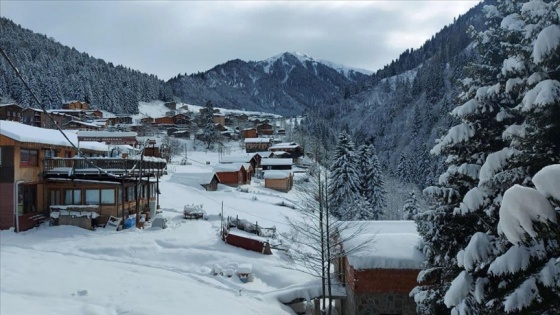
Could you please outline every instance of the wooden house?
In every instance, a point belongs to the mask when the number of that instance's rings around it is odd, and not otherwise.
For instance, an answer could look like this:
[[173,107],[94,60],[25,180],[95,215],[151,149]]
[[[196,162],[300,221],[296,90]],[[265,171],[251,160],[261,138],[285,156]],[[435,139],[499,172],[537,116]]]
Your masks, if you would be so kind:
[[291,158],[294,162],[299,158],[304,155],[304,151],[303,147],[298,144],[294,142],[289,142],[285,143],[280,143],[273,145],[268,149],[276,154],[274,155],[282,155],[283,158]]
[[66,110],[88,110],[89,108],[89,104],[86,102],[79,101],[75,100],[71,101],[65,102],[62,104],[62,108]]
[[291,190],[293,186],[293,175],[291,171],[285,171],[269,170],[264,172],[263,177],[265,181],[265,188],[268,188],[280,191],[287,192]]
[[227,125],[226,124],[225,120],[225,116],[222,114],[216,113],[214,114],[213,115],[213,122],[217,124],[221,124],[223,126]]
[[220,164],[215,166],[214,170],[218,178],[220,183],[226,185],[235,187],[246,184],[250,184],[251,178],[252,168],[249,164],[235,163],[230,164]]
[[292,168],[293,163],[292,159],[288,158],[268,158],[266,159],[262,159],[261,162],[261,166],[263,171],[270,170],[291,170]]
[[102,128],[98,125],[92,122],[86,122],[79,120],[72,120],[62,125],[61,129],[71,130],[88,131],[92,131],[101,130]]
[[[346,288],[347,298],[336,303],[340,314],[355,314],[360,315],[371,314],[375,315],[388,314],[416,315],[416,305],[413,298],[409,296],[410,291],[418,285],[417,278],[425,259],[424,255],[416,248],[421,240],[414,221],[361,221],[359,222],[349,222],[342,225],[339,232],[343,241],[341,245],[349,254],[339,258],[335,261],[335,271],[340,281]],[[348,237],[360,229],[359,237]],[[352,250],[359,246],[360,250]]]
[[177,114],[172,117],[174,125],[188,125],[190,124],[190,120],[188,116],[184,114]]
[[271,145],[271,139],[269,138],[245,138],[244,141],[245,148],[247,153],[251,153],[261,151],[267,151]]
[[20,106],[14,103],[9,103],[11,104],[0,104],[0,120],[14,121],[18,122],[22,121],[22,114],[23,108]]
[[241,130],[241,136],[243,139],[248,138],[256,138],[258,137],[257,130],[256,128],[247,128]]
[[190,137],[190,131],[186,129],[179,129],[172,133],[173,136],[177,138],[184,138],[189,139]]
[[144,124],[150,124],[154,123],[154,118],[147,116],[149,117],[144,117],[140,119],[140,122]]
[[172,125],[174,124],[174,122],[173,118],[168,116],[163,116],[165,117],[159,117],[154,119],[154,123],[159,125],[163,124]]
[[257,132],[260,135],[272,135],[273,133],[273,127],[271,124],[267,123],[261,123],[256,126]]
[[[123,217],[126,211],[130,212],[135,209],[137,200],[144,210],[149,204],[149,200],[155,200],[156,183],[153,176],[160,176],[166,165],[165,161],[160,159],[143,162],[119,158],[100,157],[107,153],[107,145],[96,142],[80,142],[79,146],[82,153],[90,158],[76,157],[76,150],[58,130],[38,128],[13,122],[0,121],[0,229],[14,228],[19,232],[33,227],[50,215],[52,209],[80,210],[93,209],[98,215]],[[140,187],[136,185],[139,167],[134,168],[140,163],[143,169]],[[74,133],[65,133],[72,143],[77,144],[79,139]]]
[[104,143],[108,145],[126,145],[135,146],[137,143],[137,132],[125,132],[103,131],[77,131],[78,141],[87,141],[100,142]]
[[219,163],[224,164],[243,163],[247,163],[251,165],[252,169],[255,170],[260,164],[260,158],[257,154],[253,153],[252,154],[240,155],[234,155],[222,156]]

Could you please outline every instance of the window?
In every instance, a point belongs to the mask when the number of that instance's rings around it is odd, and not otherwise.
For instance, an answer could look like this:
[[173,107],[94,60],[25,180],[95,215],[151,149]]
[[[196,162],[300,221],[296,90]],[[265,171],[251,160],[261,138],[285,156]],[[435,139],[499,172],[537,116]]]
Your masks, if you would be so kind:
[[80,205],[81,203],[81,190],[65,190],[64,196],[64,204],[69,205]]
[[55,156],[55,152],[56,151],[52,150],[48,149],[50,150],[45,150],[45,158],[53,158]]
[[59,190],[50,190],[50,200],[49,205],[60,205],[61,203],[61,199],[60,197],[61,195]]
[[88,205],[99,205],[100,203],[100,191],[96,189],[87,189],[89,190],[85,190],[85,204]]
[[111,189],[102,189],[101,192],[101,203],[104,204],[114,204],[115,202],[115,190]]
[[20,166],[37,166],[38,164],[38,154],[37,150],[20,149]]

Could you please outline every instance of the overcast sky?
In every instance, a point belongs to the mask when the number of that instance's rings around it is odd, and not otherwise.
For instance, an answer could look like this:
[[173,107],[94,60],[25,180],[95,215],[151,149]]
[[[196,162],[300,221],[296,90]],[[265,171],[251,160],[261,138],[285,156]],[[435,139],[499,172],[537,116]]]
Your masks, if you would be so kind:
[[253,60],[262,60],[286,51],[298,51],[318,59],[324,59],[349,66],[375,71],[396,58],[407,48],[418,48],[432,35],[477,4],[479,0],[427,1],[416,0],[404,1],[264,1],[42,1],[0,0],[0,14],[28,29],[52,37],[64,45],[71,46],[94,57],[152,74],[166,80],[180,73],[191,73],[206,70],[232,59]]

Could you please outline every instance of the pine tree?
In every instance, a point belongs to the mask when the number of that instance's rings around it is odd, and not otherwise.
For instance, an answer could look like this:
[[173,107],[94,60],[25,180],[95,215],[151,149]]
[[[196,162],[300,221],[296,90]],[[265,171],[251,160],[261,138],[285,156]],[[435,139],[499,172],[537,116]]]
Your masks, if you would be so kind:
[[503,147],[502,132],[508,116],[506,112],[512,101],[500,97],[502,89],[506,86],[506,76],[502,77],[498,83],[495,78],[500,75],[503,57],[506,53],[502,45],[504,36],[500,24],[499,18],[494,15],[495,7],[486,6],[486,12],[489,17],[487,31],[475,37],[476,46],[481,56],[464,70],[469,76],[459,81],[463,91],[455,101],[457,106],[450,114],[460,121],[445,134],[431,151],[432,154],[446,156],[447,171],[439,177],[438,185],[426,188],[423,192],[434,200],[431,209],[416,216],[419,230],[424,242],[422,247],[427,259],[426,267],[419,277],[420,282],[425,282],[414,290],[418,313],[424,314],[446,313],[448,307],[457,305],[454,301],[450,301],[449,289],[455,279],[463,276],[462,269],[458,262],[458,253],[467,246],[472,235],[478,232],[486,232],[497,220],[496,215],[488,215],[474,205],[478,201],[483,198],[477,188],[479,180],[479,172],[487,156]]
[[214,110],[213,105],[211,101],[207,101],[205,108],[203,119],[204,123],[203,138],[204,143],[207,145],[207,149],[210,149],[214,143],[218,142],[218,133],[213,120]]
[[408,198],[405,202],[402,212],[403,212],[403,220],[414,220],[416,215],[420,212],[420,209],[416,195],[414,191],[411,191]]
[[349,212],[349,206],[359,194],[360,188],[359,176],[356,167],[357,164],[354,149],[354,143],[346,132],[342,132],[338,141],[332,163],[330,169],[330,179],[328,183],[328,189],[329,203],[331,211],[335,216],[341,219],[350,219],[354,216]]
[[[383,209],[386,205],[385,200],[385,191],[383,186],[384,184],[380,167],[379,162],[374,150],[373,144],[365,144],[367,145],[362,145],[358,148],[357,157],[358,169],[360,173],[359,180],[359,193],[363,200],[358,203],[364,206],[369,205],[368,209],[363,209],[357,210],[362,214],[358,215],[354,215],[354,217],[359,217],[363,220],[378,220],[383,213]],[[369,212],[369,216],[365,214]]]
[[[557,10],[559,2],[532,1],[525,3],[504,1],[495,7],[489,7],[490,16],[498,18],[500,28],[490,29],[494,38],[486,41],[500,43],[502,66],[497,77],[503,87],[496,102],[509,105],[499,112],[495,118],[518,117],[521,123],[511,124],[506,128],[502,125],[493,126],[497,132],[503,132],[504,145],[487,155],[479,173],[479,183],[465,195],[457,211],[464,215],[477,214],[486,228],[473,231],[469,241],[457,255],[457,263],[462,270],[452,283],[445,296],[445,304],[459,314],[490,314],[521,311],[525,314],[555,314],[559,312],[558,291],[542,273],[552,274],[551,278],[560,279],[560,271],[550,267],[550,261],[560,256],[560,235],[558,227],[552,228],[546,223],[535,223],[543,232],[526,238],[521,242],[513,242],[502,235],[504,224],[502,214],[504,208],[519,207],[526,201],[522,198],[513,203],[505,203],[507,191],[515,191],[522,195],[523,189],[507,189],[515,184],[530,184],[530,178],[544,166],[556,163],[560,160],[558,136],[560,132],[560,119],[558,115],[560,106],[560,84],[556,70],[559,54],[560,31]],[[551,48],[551,29],[556,43]],[[526,258],[526,262],[519,260],[521,256]],[[510,192],[510,196],[517,194]]]

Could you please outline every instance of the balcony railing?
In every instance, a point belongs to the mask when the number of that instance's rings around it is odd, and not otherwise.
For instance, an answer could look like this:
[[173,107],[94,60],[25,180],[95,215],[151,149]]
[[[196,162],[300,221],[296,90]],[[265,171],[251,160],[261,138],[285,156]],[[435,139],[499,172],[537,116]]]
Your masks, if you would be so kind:
[[149,157],[142,161],[135,159],[112,158],[98,157],[91,157],[86,159],[82,158],[46,158],[44,161],[44,172],[45,176],[61,176],[65,177],[94,175],[103,176],[139,176],[141,171],[143,176],[152,176],[156,175],[161,176],[165,171],[167,163],[162,159],[156,159]]

